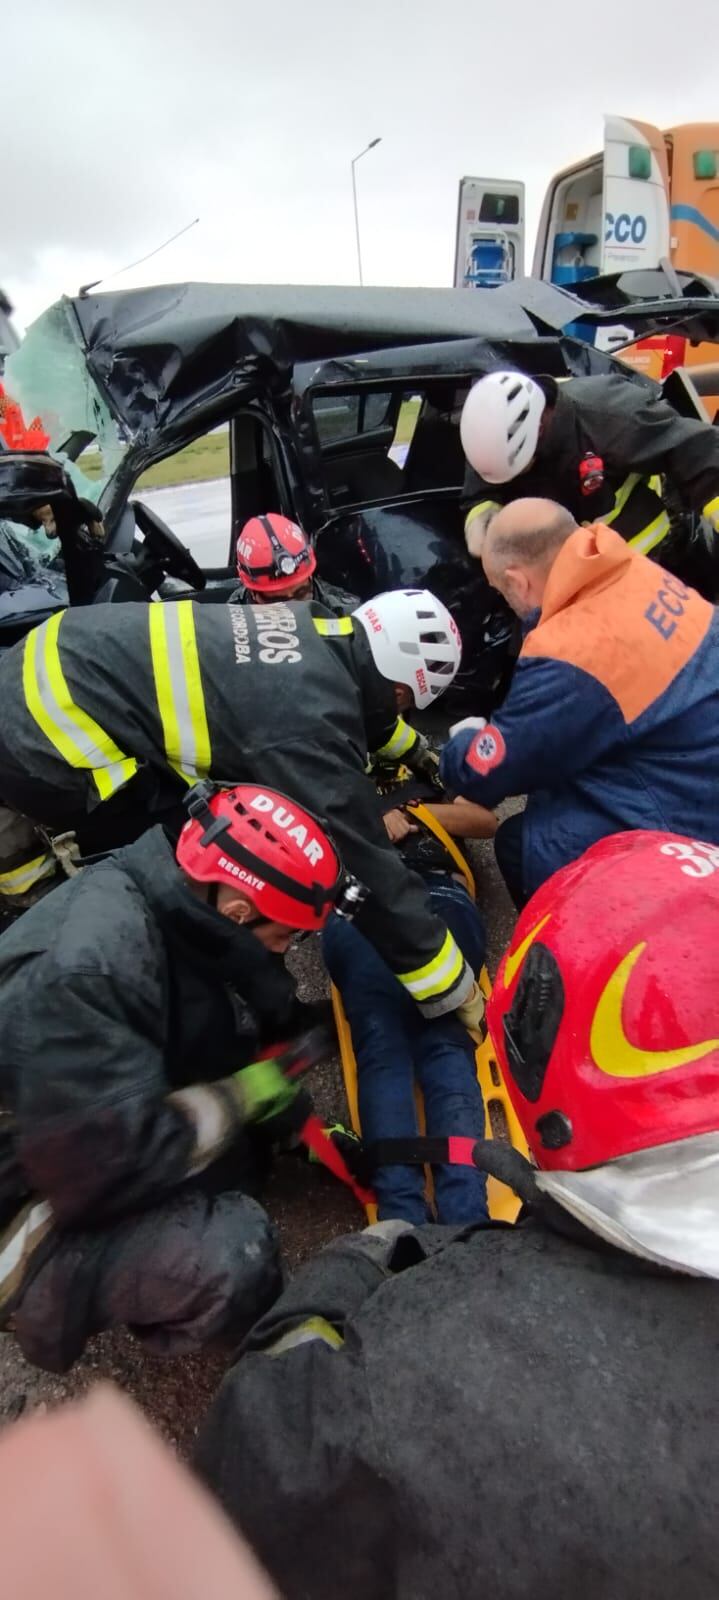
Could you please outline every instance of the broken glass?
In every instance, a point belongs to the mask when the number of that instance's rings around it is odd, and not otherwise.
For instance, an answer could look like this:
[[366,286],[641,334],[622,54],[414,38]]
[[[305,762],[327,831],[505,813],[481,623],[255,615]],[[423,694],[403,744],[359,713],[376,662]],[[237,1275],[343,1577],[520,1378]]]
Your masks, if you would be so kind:
[[19,348],[10,355],[5,364],[4,382],[7,393],[19,403],[26,417],[39,416],[50,438],[49,452],[64,465],[79,495],[96,502],[127,449],[127,442],[87,369],[77,321],[70,300],[61,300],[51,307],[30,327]]

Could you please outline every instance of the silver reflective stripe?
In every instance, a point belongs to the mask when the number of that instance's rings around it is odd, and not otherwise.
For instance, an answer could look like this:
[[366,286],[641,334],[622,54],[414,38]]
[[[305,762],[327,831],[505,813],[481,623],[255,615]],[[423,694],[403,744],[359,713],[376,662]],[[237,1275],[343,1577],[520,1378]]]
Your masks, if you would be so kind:
[[424,996],[432,996],[450,989],[462,973],[465,966],[464,958],[452,936],[448,934],[439,957],[412,975],[398,974],[399,980],[412,996],[419,1000]]
[[348,636],[353,633],[353,623],[351,617],[345,616],[336,618],[313,618],[315,628],[320,635],[326,637],[335,637]]
[[56,870],[56,860],[54,855],[45,853],[10,871],[0,873],[0,895],[19,895],[31,888],[37,883],[54,874]]
[[149,628],[153,675],[167,761],[189,782],[209,771],[211,763],[210,738],[204,701],[192,601],[174,602],[149,606]]
[[190,1086],[174,1092],[168,1096],[168,1103],[177,1107],[192,1125],[195,1138],[195,1142],[187,1175],[193,1175],[203,1170],[221,1153],[234,1136],[239,1118],[239,1100],[237,1118],[232,1115],[232,1097],[215,1084]]
[[420,735],[405,722],[403,718],[399,717],[390,738],[374,752],[378,756],[393,756],[398,757],[408,752],[417,742]]
[[90,737],[78,720],[70,716],[59,702],[52,687],[48,673],[45,647],[45,635],[42,639],[43,647],[35,652],[35,671],[38,689],[44,707],[67,741],[73,744],[84,759],[88,768],[104,769],[113,788],[122,786],[127,780],[127,757],[120,761],[110,761],[96,741]]
[[169,604],[165,611],[165,632],[168,663],[170,674],[179,742],[179,763],[185,772],[194,777],[205,775],[198,770],[198,753],[188,694],[188,685],[180,631],[180,606]]
[[16,1219],[0,1241],[0,1308],[6,1303],[22,1284],[25,1268],[34,1250],[50,1230],[53,1224],[52,1208],[47,1201],[28,1206]]

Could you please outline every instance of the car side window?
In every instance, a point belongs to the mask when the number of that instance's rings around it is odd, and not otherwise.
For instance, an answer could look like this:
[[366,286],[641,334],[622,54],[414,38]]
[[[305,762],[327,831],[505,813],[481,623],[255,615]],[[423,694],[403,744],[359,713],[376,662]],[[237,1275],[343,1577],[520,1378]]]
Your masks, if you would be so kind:
[[313,414],[321,447],[343,440],[350,441],[384,426],[392,396],[385,392],[363,392],[347,394],[318,395],[313,398]]
[[149,467],[135,482],[131,499],[146,502],[165,521],[203,568],[221,568],[227,563],[232,516],[228,425],[225,424]]
[[367,504],[386,498],[439,489],[461,489],[465,463],[459,435],[459,419],[470,381],[448,379],[390,391],[358,390],[351,393],[314,394],[312,403],[330,499],[334,505]]

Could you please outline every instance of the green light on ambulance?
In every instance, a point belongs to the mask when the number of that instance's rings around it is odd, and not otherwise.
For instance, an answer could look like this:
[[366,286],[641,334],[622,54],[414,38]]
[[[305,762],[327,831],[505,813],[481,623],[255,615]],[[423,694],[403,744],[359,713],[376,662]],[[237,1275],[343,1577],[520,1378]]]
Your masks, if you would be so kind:
[[648,180],[651,176],[651,151],[646,145],[629,145],[628,160],[629,177],[633,179]]
[[698,180],[714,180],[717,176],[717,152],[712,150],[699,150],[694,152],[693,163],[694,177]]

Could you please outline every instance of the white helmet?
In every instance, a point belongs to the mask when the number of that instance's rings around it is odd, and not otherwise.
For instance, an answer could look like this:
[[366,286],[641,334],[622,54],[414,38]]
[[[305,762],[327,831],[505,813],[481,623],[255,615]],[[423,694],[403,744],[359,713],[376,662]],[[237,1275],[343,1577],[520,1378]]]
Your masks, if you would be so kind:
[[489,483],[503,484],[513,479],[530,465],[537,450],[541,418],[547,404],[541,389],[532,379],[517,371],[499,371],[484,377],[473,386],[465,400],[460,421],[460,436],[466,458],[479,476]]
[[411,691],[417,709],[424,709],[449,687],[459,668],[461,657],[461,639],[457,625],[445,605],[427,590],[405,589],[382,593],[353,612],[366,631],[375,663],[381,675],[396,684],[406,685]]

